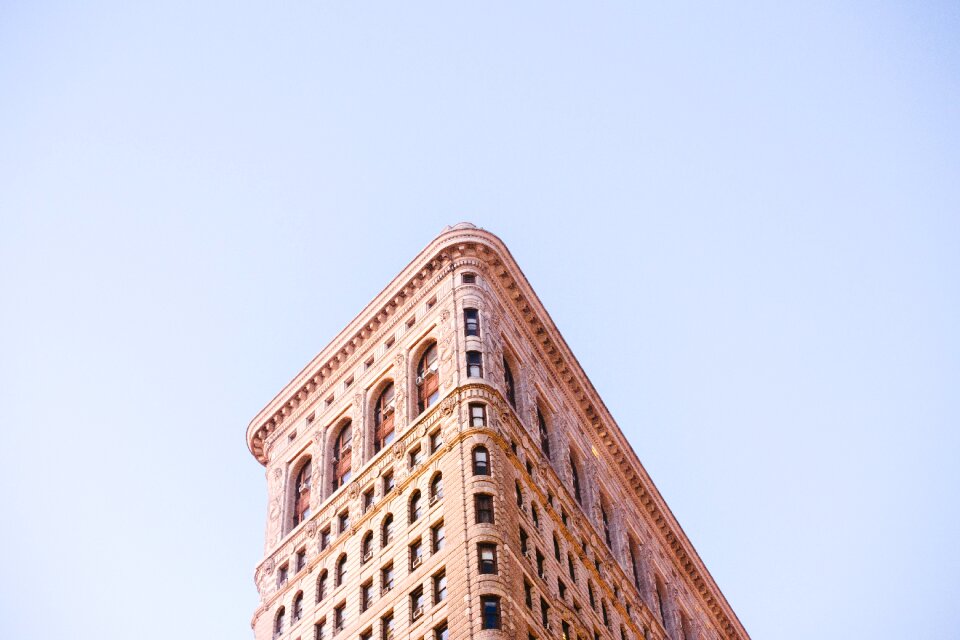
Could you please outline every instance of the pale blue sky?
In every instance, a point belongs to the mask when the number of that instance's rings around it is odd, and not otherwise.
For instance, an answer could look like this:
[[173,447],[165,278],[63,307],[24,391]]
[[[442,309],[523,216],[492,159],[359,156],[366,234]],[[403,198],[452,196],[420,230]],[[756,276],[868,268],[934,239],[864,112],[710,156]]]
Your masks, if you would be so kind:
[[249,419],[445,225],[469,219],[505,240],[753,638],[958,638],[960,589],[960,435],[960,9],[948,2],[592,3],[128,2],[51,3],[7,1],[0,5],[0,394],[2,406],[0,638],[94,640],[250,637],[249,622],[257,601],[251,574],[262,552],[266,494],[262,470],[244,447]]

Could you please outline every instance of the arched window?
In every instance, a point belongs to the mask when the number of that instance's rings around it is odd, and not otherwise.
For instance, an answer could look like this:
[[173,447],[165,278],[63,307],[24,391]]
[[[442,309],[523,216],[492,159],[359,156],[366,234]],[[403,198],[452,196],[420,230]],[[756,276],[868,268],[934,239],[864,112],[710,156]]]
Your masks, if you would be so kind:
[[393,441],[394,437],[394,386],[391,381],[383,389],[377,399],[374,409],[374,452],[379,452]]
[[335,572],[335,586],[340,586],[343,584],[346,574],[347,554],[342,554],[337,561]]
[[274,623],[274,637],[281,635],[283,633],[284,625],[285,608],[282,605],[277,611]]
[[570,462],[571,473],[575,499],[582,506],[583,504],[579,470],[575,457],[571,453],[569,462]]
[[334,491],[341,487],[349,481],[351,474],[352,424],[348,420],[341,428],[333,444],[332,457],[332,488]]
[[504,381],[507,401],[516,409],[515,388],[514,376],[505,356],[503,359]]
[[537,417],[541,449],[549,460],[551,458],[550,445],[550,440],[545,419],[539,407],[537,410]]
[[417,368],[417,376],[416,380],[417,390],[418,413],[422,413],[427,408],[436,402],[439,396],[438,355],[437,345],[434,341],[424,352],[419,361]]
[[441,473],[437,473],[431,481],[430,488],[430,500],[431,504],[435,502],[443,497],[443,482]]
[[294,509],[292,526],[296,527],[310,516],[311,472],[312,468],[311,459],[308,457],[301,467],[296,476],[294,484]]
[[384,517],[381,529],[381,546],[384,547],[392,541],[393,537],[393,518],[392,514],[388,514]]
[[472,451],[472,463],[473,475],[490,475],[489,454],[487,448],[483,446],[477,446]]
[[293,601],[292,617],[292,621],[298,621],[302,618],[303,614],[303,591],[297,593]]
[[317,582],[316,600],[319,604],[326,597],[327,591],[328,573],[326,570],[322,570],[319,575]]
[[409,522],[412,523],[418,520],[422,514],[422,506],[421,493],[419,490],[415,490],[411,496],[409,503]]
[[363,537],[361,545],[361,562],[365,562],[372,558],[373,552],[373,543],[374,535],[372,531],[368,531]]

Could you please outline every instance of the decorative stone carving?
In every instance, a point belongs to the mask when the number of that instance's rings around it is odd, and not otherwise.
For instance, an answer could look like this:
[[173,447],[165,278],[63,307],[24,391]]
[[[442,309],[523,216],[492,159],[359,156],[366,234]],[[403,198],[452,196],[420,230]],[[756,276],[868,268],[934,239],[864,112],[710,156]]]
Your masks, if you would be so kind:
[[400,442],[394,444],[392,449],[394,457],[398,460],[402,458],[404,452],[404,448]]
[[456,405],[456,400],[451,397],[447,397],[442,403],[440,407],[441,414],[445,417],[450,416],[453,412]]
[[441,317],[440,318],[442,323],[447,323],[452,315],[448,309],[444,309],[441,313]]
[[275,495],[270,502],[269,517],[271,521],[275,521],[279,519],[281,512],[281,502],[279,497]]
[[306,535],[310,538],[315,537],[317,528],[317,524],[315,520],[310,520],[307,524],[305,528]]
[[356,499],[359,494],[359,488],[357,484],[352,484],[349,489],[349,496],[351,500]]

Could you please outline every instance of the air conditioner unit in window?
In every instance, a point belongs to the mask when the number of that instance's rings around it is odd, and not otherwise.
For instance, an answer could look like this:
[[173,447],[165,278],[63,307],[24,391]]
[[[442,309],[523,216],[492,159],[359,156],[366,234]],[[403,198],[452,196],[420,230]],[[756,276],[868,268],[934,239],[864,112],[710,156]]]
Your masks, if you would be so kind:
[[388,416],[393,413],[394,413],[395,409],[393,402],[389,404],[385,405],[382,409],[382,414],[384,417]]
[[413,568],[417,568],[421,565],[423,561],[423,557],[421,556],[416,556],[418,557],[414,557],[411,563],[411,567]]
[[424,609],[422,605],[415,607],[412,613],[412,619],[415,620],[419,619],[424,614]]
[[362,555],[362,561],[365,562],[369,561],[371,559],[373,555],[372,551],[368,551]]

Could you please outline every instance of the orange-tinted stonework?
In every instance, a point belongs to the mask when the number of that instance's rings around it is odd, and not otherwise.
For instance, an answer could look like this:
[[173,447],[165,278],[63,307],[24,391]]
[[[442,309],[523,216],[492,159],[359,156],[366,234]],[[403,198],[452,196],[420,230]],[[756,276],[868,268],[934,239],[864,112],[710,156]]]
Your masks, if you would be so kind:
[[249,449],[266,468],[268,499],[265,556],[254,573],[261,600],[252,622],[256,639],[471,639],[517,638],[718,640],[749,638],[503,243],[493,235],[464,222],[443,231],[368,306],[253,419],[246,432]]

